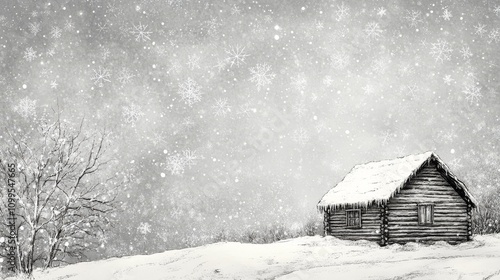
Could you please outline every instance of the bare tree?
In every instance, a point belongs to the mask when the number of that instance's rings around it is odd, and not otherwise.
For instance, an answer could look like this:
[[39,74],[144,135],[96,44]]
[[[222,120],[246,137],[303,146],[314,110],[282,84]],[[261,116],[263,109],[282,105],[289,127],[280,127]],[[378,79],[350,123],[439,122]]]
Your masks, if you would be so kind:
[[[58,119],[51,123],[46,122],[28,135],[22,135],[17,131],[8,133],[8,139],[4,139],[6,146],[3,152],[0,172],[6,177],[7,163],[15,163],[17,167],[15,189],[17,201],[16,210],[17,221],[16,230],[17,270],[30,275],[35,267],[45,268],[59,265],[66,262],[73,262],[86,257],[86,252],[98,244],[98,240],[104,233],[104,229],[109,223],[109,215],[115,209],[116,190],[119,185],[108,168],[112,160],[107,153],[109,133],[105,131],[101,132],[84,133],[84,120],[74,128]],[[5,219],[7,210],[5,187],[0,192],[0,216]],[[8,235],[0,229],[0,234]]]

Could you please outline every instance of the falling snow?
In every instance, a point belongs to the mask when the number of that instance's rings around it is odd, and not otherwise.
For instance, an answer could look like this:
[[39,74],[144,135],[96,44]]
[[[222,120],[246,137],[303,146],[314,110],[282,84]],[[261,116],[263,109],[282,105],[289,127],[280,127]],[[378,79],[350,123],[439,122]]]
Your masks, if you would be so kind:
[[231,112],[231,108],[228,104],[228,100],[226,99],[218,99],[212,107],[214,111],[214,114],[217,116],[225,117],[227,114]]
[[226,61],[227,60],[231,67],[234,65],[238,67],[243,64],[245,63],[245,59],[250,55],[245,53],[245,47],[241,47],[237,45],[236,46],[229,47],[231,48],[225,50],[225,51],[227,55]]
[[179,89],[178,93],[181,97],[181,101],[183,101],[190,106],[200,101],[201,101],[202,92],[201,91],[201,86],[196,83],[193,79],[189,78],[187,80],[179,85]]
[[124,120],[127,124],[131,124],[134,125],[144,114],[140,107],[139,106],[135,104],[131,104],[130,106],[124,106],[123,109],[123,114]]
[[146,0],[142,1],[91,0],[83,1],[17,1],[15,5],[4,5],[0,21],[2,36],[0,83],[2,87],[0,139],[8,139],[10,132],[28,138],[59,114],[65,125],[74,128],[83,121],[87,127],[84,136],[110,132],[106,150],[116,167],[109,172],[124,182],[117,198],[120,210],[110,219],[117,225],[99,237],[101,246],[91,258],[144,254],[208,243],[281,223],[302,224],[315,212],[315,205],[322,194],[358,163],[391,158],[432,150],[439,154],[479,197],[495,197],[499,173],[500,97],[500,5],[491,1],[323,1],[231,1]]
[[152,33],[152,31],[147,31],[148,25],[144,25],[141,23],[138,24],[140,25],[135,25],[134,23],[132,30],[129,32],[135,37],[135,41],[140,42],[145,42],[151,40],[150,37]]
[[451,49],[450,45],[447,41],[440,39],[435,43],[432,43],[431,46],[430,53],[432,57],[437,61],[435,62],[443,62],[446,60],[450,60],[451,58],[451,54],[453,50]]
[[104,86],[104,82],[111,82],[110,79],[111,73],[110,75],[110,70],[107,69],[100,66],[99,65],[98,69],[93,69],[93,75],[91,79],[92,80],[94,81],[94,84],[100,87],[102,87]]
[[27,47],[24,53],[24,56],[23,56],[26,61],[30,62],[37,58],[37,52],[31,47],[28,48]]
[[27,97],[26,97],[22,99],[21,99],[18,104],[14,107],[14,111],[20,114],[23,118],[27,118],[35,116],[36,112],[36,100],[32,100]]
[[271,84],[276,75],[272,72],[271,71],[271,66],[264,63],[265,64],[258,64],[255,66],[250,68],[251,77],[249,80],[253,82],[257,85],[257,90],[260,91],[262,87],[263,87],[267,86]]

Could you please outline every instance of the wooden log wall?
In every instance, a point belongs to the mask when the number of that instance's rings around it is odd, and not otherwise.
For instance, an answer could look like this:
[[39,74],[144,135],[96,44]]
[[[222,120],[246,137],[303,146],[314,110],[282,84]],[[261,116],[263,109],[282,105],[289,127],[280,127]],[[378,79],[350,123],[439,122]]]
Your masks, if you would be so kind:
[[380,220],[381,218],[380,225],[380,242],[379,244],[383,246],[387,245],[388,239],[388,219],[387,215],[388,209],[387,204],[383,204],[380,208]]
[[324,213],[323,225],[325,233],[325,235],[329,235],[330,233],[330,228],[329,224],[330,216],[329,210],[325,210]]
[[467,205],[467,241],[473,240],[472,239],[472,204],[469,202]]
[[[342,239],[353,240],[358,240],[362,239],[371,241],[375,241],[379,243],[381,238],[380,235],[381,215],[379,206],[373,205],[367,208],[363,207],[359,208],[350,207],[339,209],[331,209],[328,221],[328,234]],[[361,209],[361,228],[348,228],[346,218],[346,209]]]
[[[456,243],[469,240],[470,236],[469,232],[471,227],[471,223],[469,223],[470,211],[466,202],[458,193],[441,175],[437,169],[435,163],[431,163],[426,166],[411,180],[392,198],[388,202],[388,209],[387,213],[388,223],[388,243],[403,243],[413,241],[437,241],[442,240],[452,243]],[[429,203],[434,204],[434,223],[431,225],[419,225],[418,220],[418,204],[422,204]]]

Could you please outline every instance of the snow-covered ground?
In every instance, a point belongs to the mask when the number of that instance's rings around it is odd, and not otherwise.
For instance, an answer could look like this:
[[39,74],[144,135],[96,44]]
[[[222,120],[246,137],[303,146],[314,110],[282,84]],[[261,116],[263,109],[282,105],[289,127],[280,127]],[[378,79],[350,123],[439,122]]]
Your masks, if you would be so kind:
[[287,240],[271,244],[218,243],[199,247],[172,251],[151,255],[144,255],[116,258],[94,262],[82,263],[35,273],[35,280],[110,280],[115,279],[119,280],[142,279],[152,280],[167,279],[275,279],[279,280],[328,279],[466,279],[477,279],[500,280],[500,235],[489,236],[477,236],[474,241],[454,246],[439,242],[434,245],[422,245],[411,243],[402,246],[397,244],[384,247],[365,241],[345,241],[330,237],[305,237]]

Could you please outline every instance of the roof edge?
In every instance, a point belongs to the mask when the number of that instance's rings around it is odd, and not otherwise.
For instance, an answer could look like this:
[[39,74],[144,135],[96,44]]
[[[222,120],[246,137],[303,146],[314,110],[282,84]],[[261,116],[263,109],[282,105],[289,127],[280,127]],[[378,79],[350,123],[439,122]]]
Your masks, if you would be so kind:
[[[421,154],[429,153],[429,156],[416,168],[410,174],[391,194],[389,198],[379,199],[370,201],[351,203],[341,203],[320,205],[324,197],[331,189],[335,188],[335,186],[325,193],[317,204],[317,211],[323,212],[332,208],[351,206],[366,207],[376,204],[380,205],[387,202],[391,198],[400,191],[403,186],[410,180],[427,164],[433,160],[435,160],[437,164],[438,170],[445,179],[455,188],[462,190],[465,196],[464,200],[471,203],[472,207],[476,209],[478,202],[470,192],[464,183],[455,176],[441,158],[433,151],[428,151]],[[368,164],[374,162],[381,162],[387,160],[382,160],[380,161],[373,161],[362,164],[355,165],[346,175],[350,173],[358,166]],[[395,159],[407,157],[409,155],[396,158]],[[344,181],[345,175],[344,177],[340,182]]]

